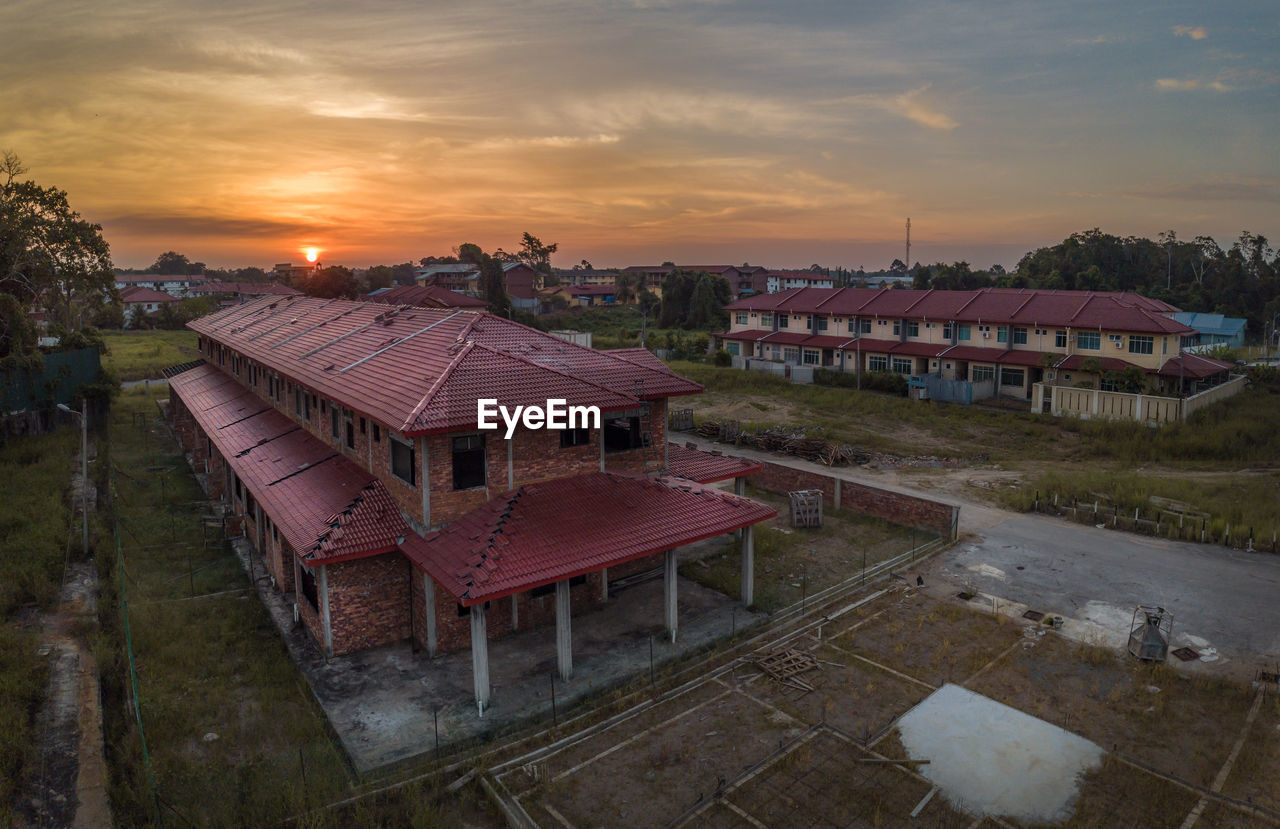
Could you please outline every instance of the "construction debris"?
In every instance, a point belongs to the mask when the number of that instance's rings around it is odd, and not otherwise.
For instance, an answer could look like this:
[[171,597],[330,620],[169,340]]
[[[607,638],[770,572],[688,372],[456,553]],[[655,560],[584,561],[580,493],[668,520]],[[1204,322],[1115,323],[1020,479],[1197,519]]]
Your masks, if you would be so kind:
[[[873,468],[959,468],[966,465],[964,460],[931,456],[896,456],[883,453],[862,451],[848,444],[837,444],[819,437],[811,437],[801,428],[775,426],[753,432],[743,430],[740,422],[732,420],[722,421],[706,420],[688,429],[704,438],[797,457],[831,466],[852,465],[864,465]],[[974,462],[984,462],[987,456],[979,456]]]
[[821,669],[821,665],[810,653],[790,648],[782,648],[756,659],[755,663],[760,670],[779,683],[807,692],[811,692],[816,689],[801,678],[801,675],[810,671]]
[[791,527],[796,528],[814,528],[823,526],[823,489],[792,491],[788,493],[791,507]]

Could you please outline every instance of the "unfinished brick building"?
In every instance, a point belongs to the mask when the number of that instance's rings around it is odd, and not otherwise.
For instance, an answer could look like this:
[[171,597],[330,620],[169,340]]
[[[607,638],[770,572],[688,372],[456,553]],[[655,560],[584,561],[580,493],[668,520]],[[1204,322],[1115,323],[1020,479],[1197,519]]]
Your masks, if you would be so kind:
[[[666,628],[677,632],[675,548],[704,538],[743,529],[743,601],[752,601],[752,525],[775,515],[771,508],[703,484],[756,472],[760,466],[686,449],[670,450],[666,437],[667,399],[702,391],[641,348],[601,353],[480,311],[413,307],[300,297],[269,297],[195,320],[203,362],[170,378],[170,409],[177,434],[213,497],[227,503],[278,589],[294,596],[300,618],[326,654],[337,655],[412,638],[432,655],[471,646],[478,703],[489,703],[487,638],[555,620],[560,674],[571,675],[570,613],[606,600],[609,574],[663,566]],[[603,414],[601,428],[550,430],[480,431],[476,419],[477,398],[496,398],[501,405],[543,405],[553,397],[575,406],[598,406]]]

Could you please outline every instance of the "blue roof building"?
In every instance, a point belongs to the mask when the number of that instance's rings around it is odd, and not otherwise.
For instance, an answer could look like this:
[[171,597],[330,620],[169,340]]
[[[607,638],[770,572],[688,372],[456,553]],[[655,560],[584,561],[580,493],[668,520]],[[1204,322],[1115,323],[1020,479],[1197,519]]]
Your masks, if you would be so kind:
[[1247,320],[1243,318],[1230,318],[1220,314],[1188,312],[1181,312],[1173,315],[1175,320],[1196,330],[1198,334],[1196,345],[1225,345],[1231,347],[1243,346]]

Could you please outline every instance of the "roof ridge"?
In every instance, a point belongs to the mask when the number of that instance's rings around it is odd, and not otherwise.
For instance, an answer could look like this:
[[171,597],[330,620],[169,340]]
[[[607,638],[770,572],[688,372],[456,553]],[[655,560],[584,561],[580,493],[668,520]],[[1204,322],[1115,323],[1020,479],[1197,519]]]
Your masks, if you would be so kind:
[[[413,424],[432,401],[435,395],[443,384],[452,374],[464,358],[473,350],[477,343],[472,340],[468,340],[441,373],[407,417],[399,431],[404,432],[412,429]],[[474,326],[474,321],[469,324]],[[470,330],[469,326],[466,330]]]

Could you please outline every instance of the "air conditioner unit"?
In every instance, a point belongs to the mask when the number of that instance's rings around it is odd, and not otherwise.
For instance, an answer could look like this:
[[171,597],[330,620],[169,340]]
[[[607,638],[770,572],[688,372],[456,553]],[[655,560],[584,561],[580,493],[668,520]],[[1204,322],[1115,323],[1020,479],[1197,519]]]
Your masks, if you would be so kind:
[[990,333],[988,332],[983,332],[982,336],[985,340],[986,339],[990,338]]
[[1114,347],[1118,349],[1123,347],[1122,346],[1122,342],[1118,341],[1114,342]]

